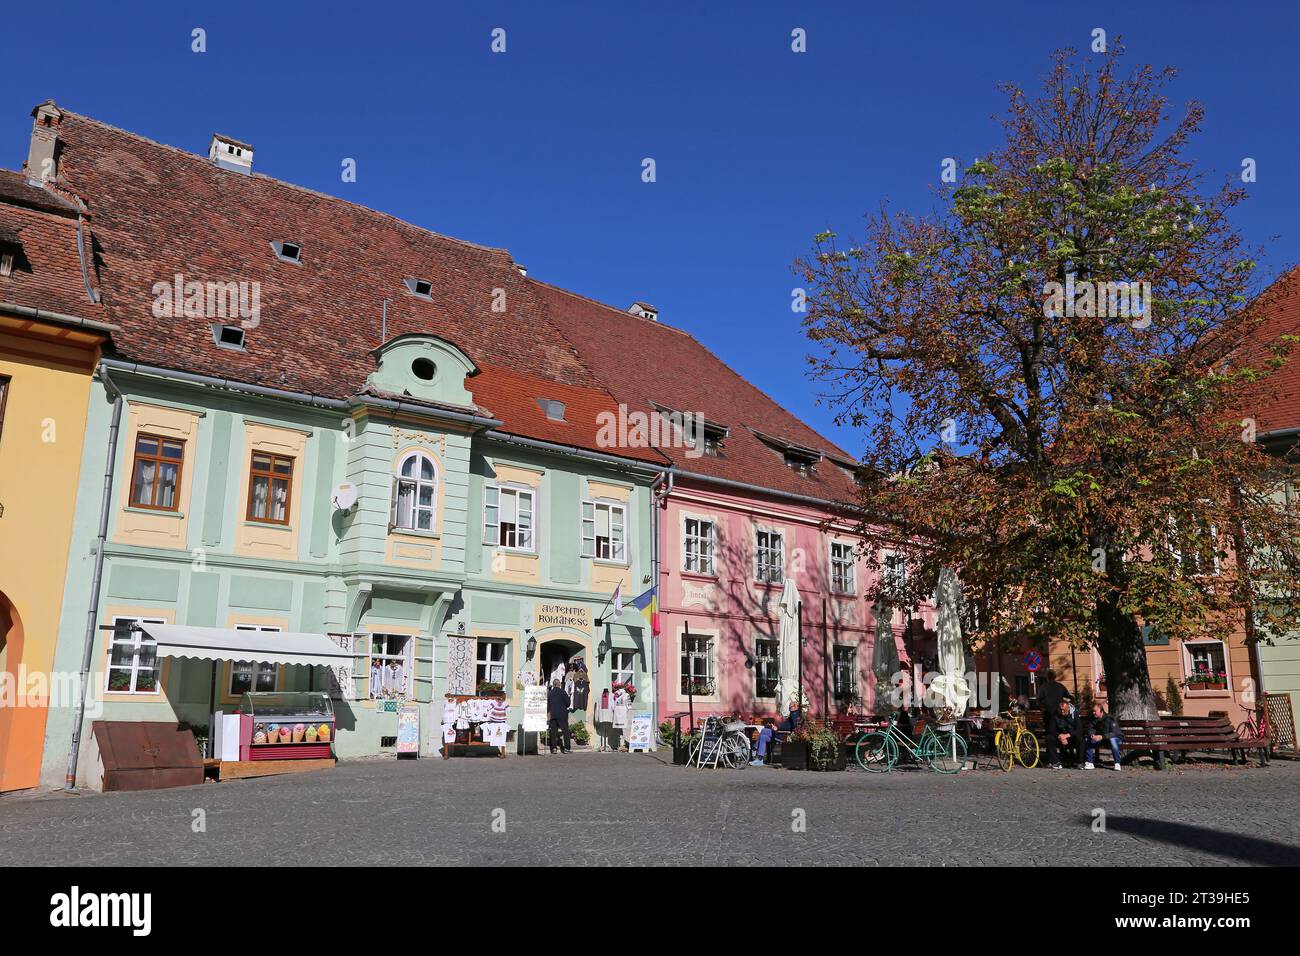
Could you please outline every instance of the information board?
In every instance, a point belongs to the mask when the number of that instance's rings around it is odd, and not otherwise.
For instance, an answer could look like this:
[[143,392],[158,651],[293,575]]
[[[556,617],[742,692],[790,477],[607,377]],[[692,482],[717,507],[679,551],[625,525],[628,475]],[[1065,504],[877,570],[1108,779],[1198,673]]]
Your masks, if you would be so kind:
[[653,741],[652,730],[653,730],[652,715],[648,713],[634,713],[631,718],[631,726],[628,738],[628,748],[630,752],[647,751],[651,749]]
[[547,730],[547,686],[529,686],[524,688],[524,700],[523,731],[528,732],[542,732]]

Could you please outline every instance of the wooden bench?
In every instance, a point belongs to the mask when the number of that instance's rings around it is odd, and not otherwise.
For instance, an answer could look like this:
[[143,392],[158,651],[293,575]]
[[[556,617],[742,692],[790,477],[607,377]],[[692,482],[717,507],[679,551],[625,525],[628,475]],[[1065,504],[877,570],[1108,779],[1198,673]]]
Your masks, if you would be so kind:
[[1222,751],[1230,753],[1234,762],[1245,763],[1247,751],[1256,750],[1261,767],[1268,763],[1266,738],[1242,739],[1226,716],[1214,717],[1175,717],[1152,720],[1123,720],[1119,722],[1122,730],[1121,751],[1126,757],[1145,754],[1153,757],[1159,769],[1164,769],[1166,752],[1209,752]]

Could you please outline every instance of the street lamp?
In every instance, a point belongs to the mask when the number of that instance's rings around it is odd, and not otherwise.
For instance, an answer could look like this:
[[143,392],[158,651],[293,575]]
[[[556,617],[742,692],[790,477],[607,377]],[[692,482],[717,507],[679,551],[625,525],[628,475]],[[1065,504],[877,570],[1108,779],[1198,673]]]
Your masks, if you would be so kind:
[[531,629],[527,629],[526,632],[529,635],[526,642],[526,654],[529,659],[533,658],[537,645],[536,637],[531,634]]

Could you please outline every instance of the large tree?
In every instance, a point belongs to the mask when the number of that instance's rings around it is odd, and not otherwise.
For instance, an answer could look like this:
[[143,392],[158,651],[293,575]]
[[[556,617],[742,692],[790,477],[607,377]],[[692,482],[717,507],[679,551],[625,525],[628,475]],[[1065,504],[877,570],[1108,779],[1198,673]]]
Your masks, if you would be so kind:
[[883,210],[867,217],[865,234],[851,243],[825,232],[796,267],[808,286],[807,331],[820,347],[813,363],[843,421],[865,431],[865,476],[852,512],[869,541],[907,550],[909,593],[894,599],[919,600],[943,565],[959,567],[965,587],[979,601],[981,630],[992,639],[1024,647],[1057,637],[1099,649],[1113,710],[1123,717],[1153,717],[1157,705],[1146,668],[1144,628],[1175,639],[1252,628],[1252,638],[1283,636],[1300,622],[1296,545],[1300,516],[1278,493],[1278,463],[1257,444],[1249,410],[1267,399],[1268,374],[1286,361],[1290,338],[1260,339],[1269,304],[1253,256],[1229,222],[1229,211],[1246,197],[1241,184],[1211,188],[1184,154],[1203,117],[1195,102],[1171,118],[1163,91],[1174,74],[1145,67],[1126,73],[1118,48],[1106,56],[1081,59],[1072,51],[1057,53],[1036,97],[1009,85],[1003,144],[940,190],[935,211],[920,216]]

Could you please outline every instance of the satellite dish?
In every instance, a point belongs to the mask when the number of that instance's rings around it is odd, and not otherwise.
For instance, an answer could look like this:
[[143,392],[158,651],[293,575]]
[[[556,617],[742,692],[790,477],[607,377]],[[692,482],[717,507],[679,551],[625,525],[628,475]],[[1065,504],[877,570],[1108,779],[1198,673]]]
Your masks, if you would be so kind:
[[332,490],[331,500],[336,510],[347,511],[357,503],[358,495],[356,487],[349,483],[341,483]]

